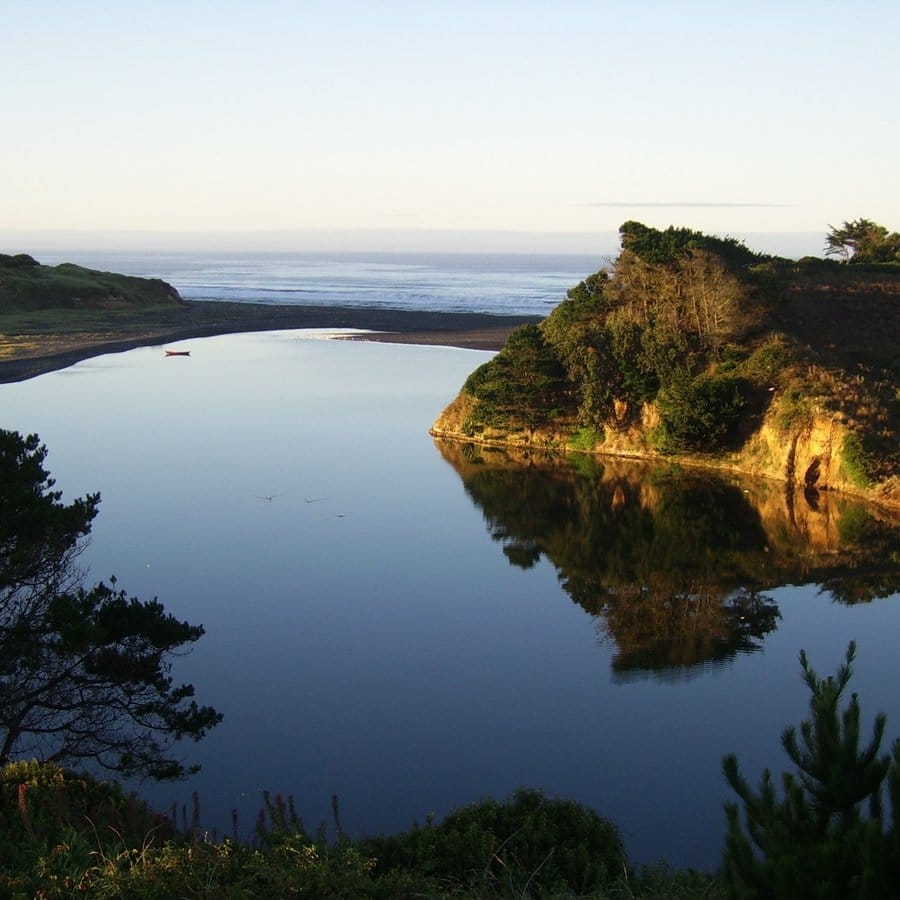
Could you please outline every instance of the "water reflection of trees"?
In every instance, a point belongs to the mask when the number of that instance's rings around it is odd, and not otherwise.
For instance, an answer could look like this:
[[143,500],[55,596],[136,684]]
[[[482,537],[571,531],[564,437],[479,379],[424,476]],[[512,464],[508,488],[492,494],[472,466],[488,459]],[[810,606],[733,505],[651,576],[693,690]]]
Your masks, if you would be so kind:
[[680,593],[646,587],[610,595],[607,602],[599,604],[596,612],[600,634],[615,642],[619,652],[613,658],[613,671],[621,678],[636,672],[654,672],[670,678],[731,660],[738,652],[753,652],[761,649],[764,636],[774,630],[780,615],[777,604],[764,593],[742,588],[724,597],[714,589],[708,588]]
[[462,479],[466,492],[483,512],[491,534],[512,564],[527,569],[544,556],[555,566],[565,592],[596,619],[601,640],[615,643],[613,667],[618,678],[647,673],[666,678],[683,678],[708,666],[722,665],[737,654],[758,651],[781,617],[776,602],[763,591],[785,584],[818,583],[839,602],[852,603],[888,596],[900,590],[900,529],[898,523],[862,505],[827,494],[791,497],[779,483],[743,483],[714,476],[576,457],[564,462],[536,457],[512,459],[503,451],[438,441],[438,448]]

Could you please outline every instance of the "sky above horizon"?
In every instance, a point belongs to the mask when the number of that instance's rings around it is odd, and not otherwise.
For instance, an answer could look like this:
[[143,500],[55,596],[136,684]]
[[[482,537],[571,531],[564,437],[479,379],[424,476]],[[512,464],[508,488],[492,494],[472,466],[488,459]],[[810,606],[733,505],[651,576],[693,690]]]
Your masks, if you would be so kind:
[[828,226],[864,216],[900,231],[896,86],[900,63],[900,5],[893,0],[755,2],[568,2],[352,0],[186,0],[140,4],[46,1],[5,9],[2,112],[0,238],[14,252],[44,232],[72,240],[136,240],[251,234],[261,248],[295,234],[341,246],[397,247],[460,242],[492,250],[520,245],[581,252],[595,235],[612,232],[630,218],[661,228],[673,223],[724,235],[803,232],[825,235]]

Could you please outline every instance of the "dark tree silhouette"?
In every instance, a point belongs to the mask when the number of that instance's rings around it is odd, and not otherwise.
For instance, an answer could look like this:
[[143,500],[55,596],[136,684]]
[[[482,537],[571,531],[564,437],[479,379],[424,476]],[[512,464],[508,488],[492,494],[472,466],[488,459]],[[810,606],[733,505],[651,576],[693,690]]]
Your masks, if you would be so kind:
[[200,740],[222,718],[213,708],[196,704],[192,684],[175,685],[170,673],[173,653],[203,636],[204,628],[175,620],[156,599],[146,603],[102,582],[86,589],[77,561],[98,510],[99,494],[90,494],[66,505],[44,466],[47,451],[35,434],[25,437],[14,431],[0,430],[0,765],[22,756],[65,763],[89,760],[126,775],[142,775],[160,779],[181,777],[192,771],[172,755],[172,743],[184,737]]
[[[881,751],[886,721],[884,714],[876,715],[870,741],[861,745],[860,704],[855,692],[844,703],[855,657],[855,644],[850,642],[845,661],[835,676],[820,678],[810,665],[804,652],[800,654],[803,679],[810,692],[810,717],[800,723],[799,733],[791,726],[782,733],[781,743],[796,771],[783,773],[781,798],[769,770],[764,771],[758,790],[753,790],[740,772],[734,753],[723,758],[723,771],[728,782],[743,803],[745,830],[737,803],[726,804],[728,827],[724,857],[726,878],[733,897],[866,898],[895,896],[900,865],[900,837],[897,830],[900,808],[900,741],[895,741],[889,754]],[[885,788],[890,802],[889,816],[882,813]]]
[[838,256],[848,262],[888,263],[900,261],[900,234],[888,232],[887,228],[868,219],[861,218],[850,222],[845,221],[840,227],[829,226],[829,232],[826,238],[826,255]]

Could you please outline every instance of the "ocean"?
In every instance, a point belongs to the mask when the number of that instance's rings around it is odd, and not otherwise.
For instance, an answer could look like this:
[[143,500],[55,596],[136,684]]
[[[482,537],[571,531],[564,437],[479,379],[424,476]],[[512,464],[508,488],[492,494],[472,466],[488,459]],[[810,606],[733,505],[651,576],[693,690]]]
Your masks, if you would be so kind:
[[324,306],[355,306],[436,311],[473,312],[515,316],[528,315],[546,316],[579,281],[607,264],[609,258],[601,253],[590,255],[484,253],[370,253],[198,252],[81,251],[66,253],[39,253],[39,262],[52,265],[68,261],[91,268],[138,276],[160,278],[173,285],[184,299]]

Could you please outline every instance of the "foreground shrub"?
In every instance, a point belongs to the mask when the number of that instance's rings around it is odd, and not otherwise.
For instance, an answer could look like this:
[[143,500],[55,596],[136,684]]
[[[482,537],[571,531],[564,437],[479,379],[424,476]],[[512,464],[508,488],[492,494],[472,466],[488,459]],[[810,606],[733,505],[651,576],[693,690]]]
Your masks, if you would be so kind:
[[52,763],[31,762],[10,763],[0,770],[0,829],[4,838],[0,843],[0,868],[27,865],[58,844],[71,840],[74,833],[87,832],[92,834],[94,847],[139,846],[151,833],[167,839],[176,833],[167,819],[150,811],[145,802],[133,794],[126,794],[117,784],[99,781],[88,775],[71,773]]
[[0,896],[61,896],[78,886],[83,886],[98,856],[120,853],[125,848],[141,847],[149,841],[161,842],[175,835],[175,830],[167,819],[150,811],[145,802],[133,794],[126,794],[118,785],[64,770],[55,764],[32,761],[9,763],[0,773]]
[[[736,803],[726,805],[728,828],[724,858],[726,878],[735,897],[852,898],[895,897],[900,869],[900,740],[894,743],[891,754],[880,753],[886,721],[884,714],[876,716],[871,740],[860,748],[860,705],[854,693],[844,707],[840,706],[852,674],[855,646],[851,642],[844,662],[835,677],[819,678],[801,651],[803,678],[810,691],[810,718],[800,723],[800,737],[792,726],[782,733],[782,744],[797,772],[782,774],[782,795],[779,799],[769,770],[764,771],[758,791],[751,789],[740,773],[735,755],[724,757],[723,774],[744,804],[744,829]],[[882,796],[886,782],[890,788],[891,816],[883,817]]]
[[0,896],[15,898],[79,897],[160,900],[171,898],[222,898],[293,897],[326,898],[503,898],[507,897],[628,898],[721,897],[721,885],[713,875],[655,868],[629,872],[616,827],[576,803],[549,799],[536,791],[522,790],[505,802],[485,801],[452,812],[441,825],[413,829],[387,838],[351,842],[341,827],[334,799],[336,841],[326,842],[323,825],[313,838],[306,831],[290,798],[266,794],[252,842],[202,840],[199,827],[177,831],[169,821],[152,815],[137,797],[123,794],[117,786],[69,773],[52,764],[22,763],[7,766],[2,773]]
[[406,870],[441,880],[449,888],[518,896],[540,895],[549,892],[566,892],[582,895],[602,889],[626,869],[622,841],[614,825],[576,803],[547,798],[537,791],[521,790],[506,802],[487,800],[454,811],[439,825],[430,825],[397,835],[363,842],[363,851],[377,859],[375,874],[392,870]]

